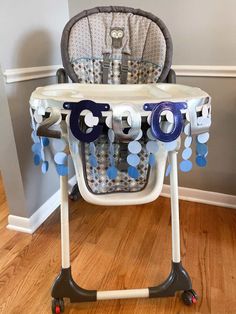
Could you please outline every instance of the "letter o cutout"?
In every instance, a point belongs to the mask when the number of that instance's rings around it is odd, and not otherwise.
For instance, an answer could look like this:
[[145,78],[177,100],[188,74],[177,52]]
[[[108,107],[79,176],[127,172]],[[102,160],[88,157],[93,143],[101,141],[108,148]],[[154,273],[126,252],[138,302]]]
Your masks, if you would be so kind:
[[87,110],[91,111],[94,117],[98,117],[98,118],[102,117],[102,111],[108,111],[110,107],[109,106],[108,104],[98,104],[90,100],[83,100],[78,103],[64,103],[64,108],[67,109],[71,109],[71,113],[69,122],[71,131],[75,138],[76,137],[80,141],[89,143],[95,141],[100,135],[102,131],[102,125],[97,124],[99,125],[93,127],[93,129],[90,133],[86,133],[82,132],[79,125],[80,115],[83,110]]
[[[179,103],[163,102],[159,104],[153,109],[151,116],[151,127],[152,135],[159,140],[163,142],[169,142],[173,141],[178,138],[178,137],[181,133],[183,125],[183,121],[182,114],[180,110],[186,108],[186,104],[184,103]],[[166,133],[162,131],[160,126],[159,119],[161,115],[162,112],[167,110],[173,113],[174,121],[174,125],[171,131],[171,132]]]

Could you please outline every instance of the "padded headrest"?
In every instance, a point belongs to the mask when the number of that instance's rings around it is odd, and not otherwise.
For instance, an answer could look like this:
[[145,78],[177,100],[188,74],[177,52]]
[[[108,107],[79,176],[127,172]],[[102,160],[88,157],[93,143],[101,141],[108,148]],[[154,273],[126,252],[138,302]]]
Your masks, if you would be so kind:
[[[164,81],[171,67],[173,50],[171,37],[168,30],[163,22],[158,18],[152,14],[141,10],[125,7],[99,7],[81,12],[70,20],[65,27],[62,35],[61,48],[63,65],[67,73],[74,82],[97,83],[102,83],[103,65],[105,59],[109,68],[108,83],[120,83],[120,67],[125,64],[128,68],[127,83],[148,83]],[[126,64],[121,60],[125,54]]]

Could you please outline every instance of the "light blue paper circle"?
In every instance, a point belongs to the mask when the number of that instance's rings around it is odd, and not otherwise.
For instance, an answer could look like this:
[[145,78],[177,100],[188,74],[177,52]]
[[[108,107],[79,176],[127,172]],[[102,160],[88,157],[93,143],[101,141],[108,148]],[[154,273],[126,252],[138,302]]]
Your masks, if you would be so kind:
[[55,163],[59,165],[64,165],[67,161],[67,154],[63,152],[59,152],[55,154],[54,159]]
[[149,156],[149,164],[150,166],[154,166],[156,162],[156,160],[155,155],[151,153]]
[[107,171],[107,176],[110,177],[108,178],[112,180],[116,179],[118,172],[116,167],[112,166],[108,168]]
[[128,144],[128,148],[129,152],[133,154],[137,154],[141,151],[142,147],[140,143],[137,141],[133,141]]
[[199,155],[206,156],[208,152],[208,148],[206,144],[202,143],[198,143],[197,141],[196,147],[196,151],[197,155]]
[[31,150],[32,148],[32,152],[36,154],[36,153],[39,154],[41,153],[41,144],[39,143],[35,143],[33,144]]
[[41,170],[44,175],[48,170],[49,168],[49,164],[48,161],[44,161],[41,166]]
[[148,141],[146,145],[146,148],[149,153],[153,153],[153,154],[157,153],[158,149],[158,146],[157,141]]
[[205,167],[207,164],[207,160],[204,156],[198,155],[196,158],[196,164],[200,167]]
[[188,136],[185,138],[184,145],[186,148],[191,146],[192,142],[192,137],[190,136]]
[[89,162],[92,167],[97,167],[98,165],[97,159],[94,155],[90,155],[89,158]]
[[40,143],[40,139],[39,138],[36,134],[36,131],[32,131],[31,136],[32,139],[34,143]]
[[127,163],[131,166],[135,167],[139,164],[140,160],[140,157],[136,154],[129,154],[127,157]]
[[56,168],[57,172],[60,176],[64,176],[68,175],[68,167],[64,165],[56,165]]
[[189,160],[184,160],[180,162],[179,166],[181,171],[184,172],[189,172],[192,168],[192,162]]
[[191,133],[191,127],[190,123],[187,123],[184,128],[184,133],[189,136]]
[[140,174],[139,173],[138,169],[134,167],[130,166],[128,168],[128,175],[133,178],[136,179],[138,178]]
[[114,145],[111,144],[109,147],[109,153],[112,155],[114,155]]
[[189,147],[187,148],[185,148],[182,153],[182,158],[185,160],[189,159],[191,157],[192,153],[192,149]]
[[89,145],[90,153],[93,155],[95,155],[95,148],[96,150],[95,145],[93,142],[90,142]]
[[209,139],[209,133],[207,132],[200,134],[197,136],[197,140],[198,142],[204,144],[202,143],[206,143]]

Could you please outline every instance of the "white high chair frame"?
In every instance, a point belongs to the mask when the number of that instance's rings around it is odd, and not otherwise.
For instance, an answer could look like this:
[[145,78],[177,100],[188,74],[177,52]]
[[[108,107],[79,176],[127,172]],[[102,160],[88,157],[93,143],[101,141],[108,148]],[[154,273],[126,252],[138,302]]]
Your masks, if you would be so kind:
[[[111,89],[114,93],[117,88],[115,85],[88,86],[87,84],[60,84],[37,88],[31,98],[31,108],[36,112],[39,105],[46,104],[45,118],[37,129],[37,135],[55,138],[64,138],[68,136],[70,151],[75,167],[78,185],[82,196],[86,201],[99,205],[125,205],[144,204],[153,201],[160,195],[163,184],[165,168],[167,157],[170,165],[171,224],[172,226],[172,266],[170,274],[164,282],[156,286],[137,289],[133,289],[102,291],[88,290],[82,288],[76,284],[71,275],[70,250],[69,223],[68,184],[68,176],[60,176],[61,205],[60,209],[61,229],[61,257],[62,265],[61,272],[55,281],[52,290],[52,307],[53,313],[60,313],[64,308],[64,303],[63,298],[69,298],[71,302],[83,302],[114,299],[143,298],[152,298],[174,296],[177,291],[182,291],[182,298],[185,304],[190,305],[197,301],[197,295],[192,288],[191,280],[188,274],[181,264],[180,244],[179,208],[178,185],[178,167],[177,158],[180,142],[177,142],[177,147],[173,150],[167,152],[160,141],[155,165],[151,168],[149,178],[152,184],[146,186],[142,191],[134,192],[130,198],[125,197],[125,203],[122,197],[126,193],[121,192],[115,193],[111,193],[106,197],[102,194],[93,194],[86,185],[86,172],[83,166],[82,152],[80,147],[78,151],[74,152],[71,145],[75,139],[70,137],[69,128],[66,133],[65,120],[61,126],[61,132],[48,129],[48,125],[52,125],[58,120],[59,116],[71,114],[70,109],[64,110],[66,104],[70,101],[74,101],[78,107],[81,101],[89,97],[96,102],[96,93],[93,94],[93,90],[99,88]],[[169,99],[174,104],[179,101],[185,101],[188,106],[189,117],[191,125],[191,130],[192,134],[201,134],[209,129],[210,124],[200,125],[197,124],[197,118],[201,113],[203,106],[207,106],[210,111],[210,96],[198,88],[189,87],[181,85],[172,84],[158,84],[151,86],[161,93],[159,98],[157,93],[152,101],[158,103],[164,101],[162,91],[164,90],[169,93]],[[127,103],[135,106],[141,110],[145,101],[146,94],[135,102],[132,101],[132,92],[127,99]],[[112,115],[113,106],[119,106],[114,97],[106,99],[110,106],[110,112],[105,115],[111,115],[113,120],[117,118]],[[140,111],[141,115],[147,118],[146,112]],[[104,101],[104,99],[97,98],[98,103]],[[186,118],[186,113],[184,110],[181,115]],[[129,85],[124,85],[123,90],[129,88]],[[146,84],[137,88],[146,88]],[[75,95],[74,91],[78,92],[74,98],[70,95]],[[138,87],[130,86],[134,90]],[[168,133],[168,123],[167,126],[166,133]]]
[[[71,19],[65,27],[62,35],[61,46],[62,59],[64,69],[60,69],[57,74],[58,83],[68,83],[68,75],[73,83],[73,87],[68,84],[37,89],[33,94],[31,106],[34,111],[38,107],[33,105],[33,100],[45,102],[50,109],[46,114],[53,113],[53,104],[60,119],[63,112],[66,116],[72,109],[63,105],[77,102],[84,100],[109,104],[112,117],[112,128],[114,132],[115,119],[120,108],[118,104],[128,104],[136,107],[142,117],[149,115],[143,106],[150,104],[159,104],[163,102],[183,102],[188,105],[190,119],[186,118],[187,112],[180,112],[191,124],[191,131],[189,135],[207,132],[210,125],[210,117],[205,125],[198,123],[198,111],[202,105],[206,104],[210,105],[210,97],[200,89],[179,85],[169,88],[162,84],[158,87],[155,83],[176,83],[175,73],[171,69],[173,48],[170,34],[164,23],[157,17],[150,13],[137,9],[112,6],[108,7],[99,7],[83,11]],[[64,303],[63,298],[69,298],[71,302],[80,302],[115,299],[144,298],[152,298],[174,296],[177,291],[182,291],[182,298],[185,304],[190,305],[196,302],[198,297],[192,287],[191,279],[181,263],[180,248],[179,202],[178,189],[178,169],[177,156],[179,147],[172,151],[162,150],[160,144],[155,155],[156,161],[145,179],[147,184],[142,190],[135,191],[132,197],[121,197],[128,194],[117,189],[117,193],[111,193],[106,197],[101,193],[97,193],[88,187],[88,173],[86,173],[86,161],[82,159],[82,153],[70,150],[74,164],[80,194],[86,201],[98,205],[124,205],[145,204],[153,201],[160,195],[164,180],[165,165],[168,157],[170,168],[171,222],[172,234],[172,265],[170,273],[164,282],[156,286],[137,289],[133,289],[102,291],[88,290],[82,288],[76,284],[72,277],[70,257],[69,215],[68,192],[68,175],[60,176],[60,190],[61,204],[60,209],[61,231],[61,272],[55,281],[52,290],[52,314],[64,312]],[[144,81],[139,75],[132,80],[129,62],[139,60],[143,64],[152,64],[151,70]],[[142,20],[141,26],[146,29],[146,36],[136,37],[134,46],[124,47],[124,42],[129,42],[126,40],[141,32],[135,31],[131,33],[125,31],[124,25],[139,25],[135,19]],[[60,138],[60,132],[49,130],[48,126],[54,124],[49,121],[37,128],[37,136]],[[79,49],[86,41],[83,36],[91,42],[101,35],[97,31],[107,36],[105,42],[108,47],[103,47],[104,43],[102,38],[95,49],[92,44],[86,53]],[[129,94],[137,92],[137,85],[145,91],[143,99],[137,99]],[[91,61],[94,73],[92,77],[85,71],[87,59]],[[102,22],[101,17],[105,15],[111,17],[108,24]],[[122,31],[120,39],[113,36],[111,31]],[[150,52],[147,44],[148,30],[152,45]],[[101,67],[93,65],[96,58],[101,63]],[[104,27],[103,31],[97,25],[107,25],[111,28]],[[121,66],[115,67],[111,61],[116,61]],[[149,89],[156,89],[160,90],[152,94]],[[117,86],[121,84],[123,89],[120,93]],[[154,26],[155,32],[151,32],[150,25]],[[95,22],[94,33],[90,30]],[[119,15],[123,16],[124,20],[119,20]],[[80,46],[74,44],[79,39]],[[122,93],[123,99],[117,100]],[[127,18],[127,14],[136,19]],[[147,89],[151,93],[147,98]],[[108,93],[113,94],[109,100]],[[157,48],[153,43],[159,43]],[[100,18],[93,21],[93,17]],[[148,49],[144,59],[144,52]],[[159,51],[153,55],[152,51]],[[153,74],[157,71],[159,76]],[[69,142],[70,145],[70,136],[68,131]],[[94,75],[97,69],[98,75]],[[117,77],[113,75],[116,71]],[[44,132],[46,127],[48,132]],[[65,113],[64,109],[68,109]],[[70,128],[72,124],[68,124]]]

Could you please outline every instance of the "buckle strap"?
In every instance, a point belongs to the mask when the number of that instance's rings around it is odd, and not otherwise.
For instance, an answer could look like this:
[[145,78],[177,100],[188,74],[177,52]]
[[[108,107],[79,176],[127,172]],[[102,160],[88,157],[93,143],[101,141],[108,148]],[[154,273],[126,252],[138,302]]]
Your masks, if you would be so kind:
[[122,52],[122,58],[120,70],[120,78],[121,84],[126,84],[127,82],[128,70],[128,66],[129,54],[128,54],[124,52]]
[[110,53],[104,53],[103,55],[102,72],[102,82],[103,84],[107,84],[108,82],[108,77],[110,66]]

